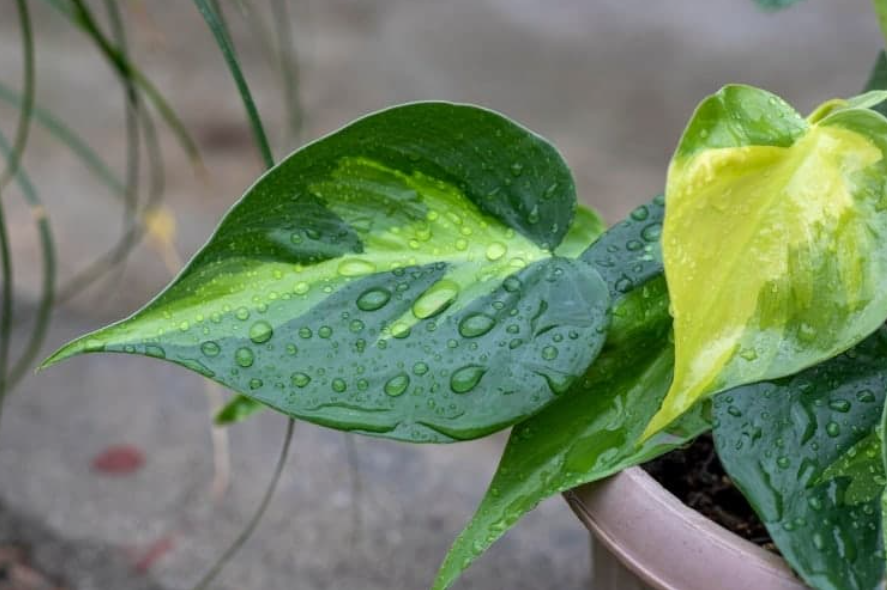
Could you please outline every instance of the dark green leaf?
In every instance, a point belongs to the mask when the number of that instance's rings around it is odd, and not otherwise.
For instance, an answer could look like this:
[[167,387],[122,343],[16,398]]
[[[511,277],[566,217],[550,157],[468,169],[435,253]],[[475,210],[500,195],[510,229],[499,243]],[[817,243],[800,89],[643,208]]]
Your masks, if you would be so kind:
[[[880,51],[873,68],[868,81],[865,86],[865,91],[887,90],[887,56],[884,51]],[[887,103],[882,102],[872,108],[887,117]]]
[[611,297],[615,300],[627,293],[651,280],[663,275],[662,255],[659,244],[664,214],[664,195],[659,195],[650,202],[637,208],[624,220],[610,228],[603,236],[582,254],[582,259],[594,265],[610,287]]
[[125,352],[165,358],[204,374],[285,414],[337,428],[412,441],[449,441],[477,437],[502,428],[535,413],[565,391],[597,355],[607,331],[608,287],[593,267],[584,261],[552,255],[570,228],[575,202],[572,176],[557,152],[545,141],[498,114],[474,107],[444,103],[416,103],[374,114],[296,152],[260,179],[224,219],[214,236],[169,288],[134,317],[73,342],[54,355],[48,364],[82,352]]
[[513,430],[495,477],[473,519],[456,540],[440,570],[434,589],[447,589],[478,556],[543,499],[585,483],[592,482],[667,452],[708,430],[707,407],[702,403],[665,431],[639,445],[640,434],[658,408],[671,381],[674,353],[669,338],[671,322],[668,313],[668,298],[659,255],[658,232],[664,211],[659,197],[604,234],[582,258],[595,262],[611,283],[627,279],[634,288],[616,289],[611,329],[604,350],[582,379],[563,397]]
[[887,388],[887,328],[882,328],[849,352],[792,377],[738,388],[716,396],[714,406],[714,431],[718,454],[728,473],[758,513],[786,560],[810,585],[821,589],[876,588],[884,573],[883,547],[879,525],[880,505],[878,498],[859,503],[860,497],[847,494],[853,480],[848,477],[829,478],[825,472],[877,428]]

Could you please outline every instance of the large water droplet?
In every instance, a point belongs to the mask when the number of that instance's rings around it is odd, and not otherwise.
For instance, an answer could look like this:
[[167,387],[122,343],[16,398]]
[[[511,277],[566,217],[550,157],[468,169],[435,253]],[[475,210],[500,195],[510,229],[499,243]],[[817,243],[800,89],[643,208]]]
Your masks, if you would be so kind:
[[155,344],[146,344],[145,347],[145,354],[152,357],[159,358],[165,358],[166,354],[164,349],[160,346]]
[[486,255],[487,259],[491,261],[495,261],[503,257],[507,252],[507,246],[499,242],[493,242],[487,247],[486,251]]
[[408,387],[410,382],[409,376],[402,372],[401,374],[397,375],[386,382],[384,386],[384,390],[387,395],[394,397],[402,395]]
[[828,403],[829,408],[837,412],[844,413],[848,412],[851,408],[851,405],[849,401],[843,400],[837,399],[839,400],[833,400]]
[[462,319],[459,325],[459,332],[463,337],[472,338],[481,336],[489,332],[495,324],[495,319],[484,314],[477,313],[468,315]]
[[253,351],[249,348],[245,347],[241,347],[236,350],[235,355],[235,360],[238,365],[245,368],[252,366],[254,361],[254,355]]
[[642,234],[643,239],[649,242],[655,242],[660,238],[662,230],[662,224],[657,222],[646,226],[642,231],[641,236]]
[[332,382],[332,387],[335,392],[340,393],[344,392],[347,388],[347,384],[343,379],[339,378],[335,378]]
[[840,425],[834,421],[830,421],[826,426],[826,433],[831,437],[836,437],[840,435]]
[[337,270],[339,275],[346,277],[353,277],[371,274],[376,271],[376,265],[370,261],[359,259],[352,259],[348,260],[345,260],[340,263]]
[[545,346],[542,350],[542,355],[543,359],[551,361],[557,358],[559,353],[558,349],[553,346]]
[[203,354],[209,357],[214,357],[218,355],[221,351],[220,347],[216,342],[212,341],[207,341],[201,344],[201,350]]
[[266,342],[273,336],[273,328],[267,321],[261,320],[254,323],[250,328],[249,333],[249,337],[254,343],[259,344]]
[[460,289],[457,283],[448,279],[444,279],[435,283],[420,296],[414,303],[412,307],[412,311],[415,316],[420,319],[425,319],[443,312],[448,306],[454,302],[458,295]]
[[641,205],[630,213],[631,218],[637,221],[643,221],[648,218],[649,212],[645,205]]
[[428,365],[421,361],[414,364],[412,369],[414,374],[419,376],[423,375],[427,373],[429,369]]
[[302,388],[308,385],[311,381],[311,377],[305,373],[301,372],[296,372],[291,375],[291,380],[293,384],[297,387]]
[[373,288],[366,291],[359,296],[357,302],[357,307],[364,311],[374,311],[380,309],[386,305],[390,299],[391,294],[388,290],[381,288]]
[[484,367],[476,365],[467,365],[457,370],[451,375],[450,386],[453,392],[459,394],[469,392],[477,386],[486,371]]

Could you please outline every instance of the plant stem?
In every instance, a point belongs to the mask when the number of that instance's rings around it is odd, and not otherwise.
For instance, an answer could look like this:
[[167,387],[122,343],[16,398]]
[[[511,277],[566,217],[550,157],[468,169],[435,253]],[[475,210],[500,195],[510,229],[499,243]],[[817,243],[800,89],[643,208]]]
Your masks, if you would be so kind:
[[234,554],[236,554],[249,538],[261,520],[269,505],[278,484],[284,468],[293,436],[295,422],[294,418],[288,418],[284,442],[270,483],[256,511],[246,526],[234,541],[220,557],[214,565],[193,588],[193,590],[206,590],[221,571]]

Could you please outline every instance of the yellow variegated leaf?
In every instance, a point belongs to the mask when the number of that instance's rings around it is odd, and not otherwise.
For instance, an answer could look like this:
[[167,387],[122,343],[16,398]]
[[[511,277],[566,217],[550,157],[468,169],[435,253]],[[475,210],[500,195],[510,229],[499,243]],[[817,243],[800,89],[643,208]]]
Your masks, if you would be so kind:
[[662,249],[674,320],[676,363],[673,384],[661,408],[647,428],[647,436],[659,430],[705,396],[743,384],[789,375],[845,351],[877,328],[887,318],[887,197],[884,190],[887,179],[887,119],[869,108],[884,96],[877,92],[847,101],[829,101],[805,120],[784,101],[766,91],[744,86],[728,86],[700,104],[681,140],[669,169]]

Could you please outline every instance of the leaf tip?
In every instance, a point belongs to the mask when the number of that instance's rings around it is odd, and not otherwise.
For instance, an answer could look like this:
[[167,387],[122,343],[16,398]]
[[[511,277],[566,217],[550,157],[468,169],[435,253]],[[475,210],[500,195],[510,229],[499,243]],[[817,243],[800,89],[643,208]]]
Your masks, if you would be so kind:
[[87,335],[76,339],[64,345],[49,356],[35,369],[35,372],[39,372],[74,356],[92,352],[100,352],[103,348],[99,340],[95,339],[92,335]]

